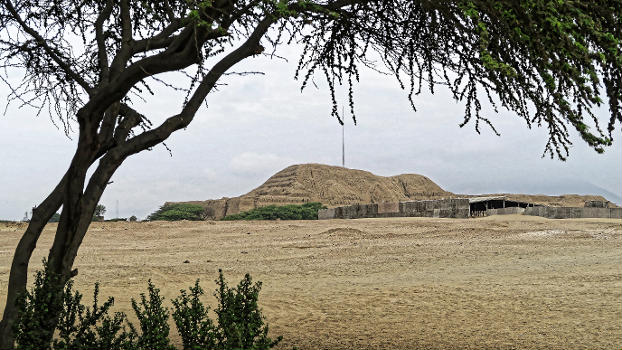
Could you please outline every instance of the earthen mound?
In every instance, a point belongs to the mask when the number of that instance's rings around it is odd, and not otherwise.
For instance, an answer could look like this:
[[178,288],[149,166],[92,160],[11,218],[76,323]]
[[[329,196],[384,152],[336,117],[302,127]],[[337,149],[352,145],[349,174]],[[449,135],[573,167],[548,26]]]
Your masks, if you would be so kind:
[[388,177],[378,176],[366,171],[319,164],[302,164],[289,166],[271,177],[262,185],[242,196],[215,200],[184,202],[203,205],[208,211],[209,216],[216,219],[232,214],[262,206],[273,205],[299,204],[309,202],[320,202],[330,207],[360,203],[375,203],[425,199],[436,199],[452,197],[452,193],[444,190],[427,177],[415,174],[406,174]]
[[[438,199],[475,196],[454,194],[445,190],[425,176],[416,174],[405,174],[388,177],[379,176],[366,171],[319,164],[301,164],[287,167],[269,178],[265,183],[246,194],[238,197],[201,201],[183,202],[202,205],[206,210],[209,218],[214,219],[268,205],[300,204],[310,202],[320,202],[329,207],[334,207],[354,204],[381,203],[395,203],[401,201]],[[600,196],[568,195],[555,196],[512,194],[502,194],[513,200],[552,206],[571,206],[582,207],[587,200],[607,200]]]

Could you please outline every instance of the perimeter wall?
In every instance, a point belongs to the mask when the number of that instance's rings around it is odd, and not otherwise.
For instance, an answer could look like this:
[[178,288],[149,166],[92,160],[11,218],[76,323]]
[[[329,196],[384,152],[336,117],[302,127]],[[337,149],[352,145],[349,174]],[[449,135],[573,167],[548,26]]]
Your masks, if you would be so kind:
[[443,200],[435,200],[413,201],[394,203],[384,203],[358,204],[327,209],[320,210],[318,213],[318,219],[348,219],[363,218],[386,217],[433,217],[456,218],[468,218],[470,213],[469,204],[469,199],[445,199]]
[[[321,209],[318,213],[318,219],[346,219],[388,217],[428,217],[451,218],[468,218],[470,214],[469,199],[462,198],[460,199],[428,200],[386,203],[358,204],[327,209]],[[537,206],[528,208],[512,207],[485,210],[486,215],[500,215],[519,214],[544,217],[554,219],[579,218],[609,218],[622,219],[622,208],[590,207],[558,207]]]
[[540,216],[553,219],[576,218],[613,218],[622,219],[622,208],[609,208],[587,207],[548,207],[542,206],[540,207],[531,207],[525,208],[524,215]]

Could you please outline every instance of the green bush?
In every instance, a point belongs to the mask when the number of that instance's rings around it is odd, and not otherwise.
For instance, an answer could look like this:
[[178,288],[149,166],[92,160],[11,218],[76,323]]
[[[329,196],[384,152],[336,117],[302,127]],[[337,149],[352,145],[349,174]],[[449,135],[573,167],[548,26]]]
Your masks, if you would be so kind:
[[95,284],[92,307],[88,308],[81,304],[82,295],[78,291],[72,292],[72,281],[66,285],[63,295],[63,309],[59,316],[59,320],[56,326],[58,333],[58,338],[53,340],[53,349],[74,350],[103,350],[107,349],[116,350],[135,349],[132,342],[136,337],[132,330],[126,331],[123,324],[126,319],[124,314],[119,312],[115,313],[111,316],[108,314],[111,307],[114,303],[114,299],[110,296],[101,306],[98,304],[99,284]]
[[[50,349],[50,344],[54,330],[53,319],[55,314],[64,312],[63,305],[62,293],[58,293],[63,289],[62,283],[60,285],[58,276],[48,273],[48,264],[43,260],[44,269],[36,272],[34,284],[33,288],[17,298],[18,315],[14,326],[15,338],[19,349],[28,350],[43,350]],[[66,290],[71,291],[71,286],[69,283]]]
[[276,346],[282,339],[281,335],[274,340],[270,339],[267,335],[269,329],[268,325],[264,325],[264,318],[257,303],[259,294],[261,287],[261,281],[253,285],[250,275],[246,274],[245,276],[235,289],[229,288],[225,281],[221,270],[219,270],[219,277],[217,281],[218,288],[216,296],[219,302],[216,311],[219,326],[216,332],[217,345],[216,349],[242,349],[265,350]]
[[216,347],[215,327],[208,315],[209,307],[205,307],[199,298],[205,293],[199,285],[198,279],[194,286],[189,288],[189,293],[184,290],[180,290],[180,296],[172,300],[174,310],[172,314],[179,334],[182,340],[184,350],[213,349]]
[[229,215],[225,216],[222,220],[277,220],[317,220],[318,210],[326,208],[320,202],[312,202],[299,205],[291,205],[279,206],[271,205],[257,208],[236,214]]
[[264,322],[264,318],[258,305],[258,297],[261,287],[260,281],[253,285],[250,275],[246,274],[244,278],[236,288],[230,288],[225,281],[222,270],[219,270],[219,276],[216,281],[218,288],[215,294],[219,303],[215,311],[218,322],[216,326],[208,316],[209,309],[203,305],[199,298],[204,293],[197,280],[194,287],[190,287],[188,292],[182,290],[180,296],[173,300],[174,309],[173,316],[179,333],[182,339],[184,350],[212,349],[217,350],[242,349],[265,350],[273,348],[282,340],[280,336],[273,340],[267,336],[269,327]]
[[159,220],[170,221],[187,220],[196,221],[205,219],[205,209],[201,206],[196,204],[176,203],[171,204],[166,204],[162,206],[155,212],[151,214],[147,217],[147,220],[152,221]]
[[[141,300],[139,305],[133,297],[131,302],[134,312],[138,319],[141,332],[141,336],[137,338],[134,349],[141,350],[162,349],[160,350],[175,349],[170,343],[169,336],[170,328],[168,324],[169,311],[163,305],[164,298],[160,296],[159,291],[149,279],[148,284],[148,291],[149,297],[148,300],[144,293],[140,293]],[[131,333],[137,333],[133,325],[130,324]]]
[[[17,349],[32,350],[129,350],[176,349],[170,344],[168,320],[170,309],[178,332],[181,337],[184,350],[212,349],[217,350],[244,349],[263,350],[271,349],[281,341],[282,337],[272,340],[267,336],[268,328],[257,302],[261,283],[253,284],[250,275],[246,275],[236,288],[228,287],[220,270],[215,295],[219,303],[215,311],[217,318],[216,324],[209,318],[208,309],[199,298],[204,294],[197,280],[188,292],[182,289],[179,296],[172,301],[173,307],[169,309],[163,305],[164,298],[159,294],[159,290],[149,281],[147,295],[141,293],[139,302],[132,298],[132,307],[138,320],[138,329],[128,320],[125,314],[117,312],[110,316],[110,309],[115,302],[111,296],[102,305],[98,303],[99,285],[95,284],[92,307],[82,305],[82,294],[72,290],[72,280],[63,285],[59,283],[60,279],[49,271],[44,260],[44,269],[37,272],[33,288],[18,299],[18,316],[14,327]],[[53,322],[56,314],[58,323]]]

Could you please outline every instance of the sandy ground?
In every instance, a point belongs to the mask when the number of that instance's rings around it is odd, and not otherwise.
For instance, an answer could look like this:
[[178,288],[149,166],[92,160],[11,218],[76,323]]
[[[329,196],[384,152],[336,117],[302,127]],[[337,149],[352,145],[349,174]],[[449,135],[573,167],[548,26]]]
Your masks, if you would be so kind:
[[[554,220],[523,216],[498,216],[478,219],[445,219],[409,218],[279,222],[205,222],[93,223],[75,263],[80,272],[75,282],[89,297],[95,280],[102,282],[102,295],[116,296],[115,310],[130,311],[129,300],[146,290],[146,280],[151,278],[169,300],[200,277],[203,287],[211,293],[205,299],[214,304],[211,294],[218,268],[223,268],[229,281],[236,284],[246,271],[264,284],[259,300],[271,328],[271,335],[284,335],[283,348],[343,349],[362,348],[491,349],[620,349],[622,341],[622,223],[618,220],[596,219]],[[0,303],[3,308],[11,254],[23,228],[0,223]],[[48,225],[33,258],[35,267],[50,247],[54,226]]]

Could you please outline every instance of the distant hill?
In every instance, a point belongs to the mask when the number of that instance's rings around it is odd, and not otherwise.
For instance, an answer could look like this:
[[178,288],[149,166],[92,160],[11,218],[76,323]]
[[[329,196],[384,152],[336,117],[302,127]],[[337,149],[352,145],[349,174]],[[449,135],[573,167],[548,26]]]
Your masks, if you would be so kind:
[[[388,177],[379,176],[366,171],[319,164],[303,164],[289,166],[269,178],[265,183],[248,193],[238,197],[199,201],[182,202],[187,203],[199,204],[206,208],[209,218],[219,219],[225,216],[268,205],[299,204],[309,202],[320,202],[329,207],[333,207],[358,203],[374,203],[462,197],[469,197],[475,195],[458,195],[444,190],[430,179],[422,175],[414,174],[406,174]],[[600,196],[563,195],[557,196],[506,194],[510,199],[555,206],[582,206],[586,200],[606,200]]]

